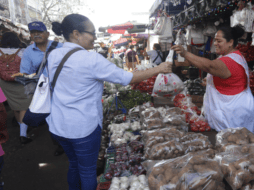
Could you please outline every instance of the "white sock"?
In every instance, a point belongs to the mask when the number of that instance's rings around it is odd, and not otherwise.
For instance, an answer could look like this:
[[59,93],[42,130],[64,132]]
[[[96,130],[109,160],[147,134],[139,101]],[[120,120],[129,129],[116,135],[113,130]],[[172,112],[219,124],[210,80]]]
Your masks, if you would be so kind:
[[20,126],[20,136],[27,137],[27,131],[28,127],[25,123],[21,123]]

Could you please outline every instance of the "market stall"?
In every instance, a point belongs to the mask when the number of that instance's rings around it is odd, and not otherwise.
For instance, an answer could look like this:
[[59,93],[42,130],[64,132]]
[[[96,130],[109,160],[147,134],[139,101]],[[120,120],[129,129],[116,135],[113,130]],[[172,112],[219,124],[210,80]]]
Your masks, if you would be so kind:
[[[253,158],[254,136],[253,131],[249,131],[246,126],[224,129],[218,132],[211,128],[203,113],[202,105],[205,91],[205,87],[201,85],[202,79],[207,75],[194,67],[189,67],[187,75],[187,80],[183,81],[175,74],[160,74],[142,82],[132,85],[120,92],[115,88],[115,94],[127,109],[127,113],[123,114],[123,110],[112,108],[112,99],[103,105],[105,109],[110,111],[105,114],[103,134],[104,145],[100,155],[104,155],[105,163],[103,173],[98,177],[99,184],[97,189],[117,190],[121,189],[132,190],[186,190],[191,189],[196,190],[249,190],[254,189],[254,162]],[[190,2],[187,6],[181,6],[187,2],[157,0],[150,11],[152,17],[156,17],[153,29],[159,37],[159,41],[163,44],[181,43],[192,53],[212,60],[216,58],[213,44],[214,36],[219,25],[229,25],[233,26],[239,23],[245,25],[246,38],[241,39],[237,48],[243,55],[248,63],[250,75],[250,88],[254,90],[253,58],[252,27],[254,19],[254,13],[251,2],[236,1],[232,2],[203,0]],[[145,61],[136,67],[137,71],[145,70],[155,66]],[[172,61],[172,59],[180,61],[182,57],[171,54],[166,60]],[[134,38],[138,35],[128,35]],[[175,12],[169,12],[175,8]]]

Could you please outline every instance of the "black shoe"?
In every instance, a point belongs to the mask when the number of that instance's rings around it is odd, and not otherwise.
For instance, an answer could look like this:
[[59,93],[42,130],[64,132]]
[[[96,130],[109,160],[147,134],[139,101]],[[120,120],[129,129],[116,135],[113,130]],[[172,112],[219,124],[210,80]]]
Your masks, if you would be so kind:
[[21,136],[20,139],[21,144],[27,144],[33,141],[33,140],[27,137],[25,137]]
[[58,147],[55,152],[54,155],[55,156],[59,156],[63,154],[64,152],[64,148],[63,150],[62,146],[58,146]]

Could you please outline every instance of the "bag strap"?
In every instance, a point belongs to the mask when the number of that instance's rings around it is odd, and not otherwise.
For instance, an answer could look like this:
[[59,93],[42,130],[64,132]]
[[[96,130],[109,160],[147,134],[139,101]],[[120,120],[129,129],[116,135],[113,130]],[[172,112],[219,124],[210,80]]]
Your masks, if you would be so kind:
[[45,53],[42,61],[39,68],[37,69],[36,73],[38,74],[42,73],[40,72],[43,71],[45,67],[49,53],[53,50],[56,49],[56,48],[58,44],[58,42],[54,41],[51,43],[51,45],[47,51]]
[[51,84],[51,90],[53,93],[55,85],[58,77],[62,69],[64,64],[71,55],[80,50],[84,50],[81,48],[76,48],[70,51],[65,55],[57,68],[57,69],[54,76],[53,80]]
[[[21,49],[20,47],[16,52],[17,53],[12,54],[8,57],[5,59],[4,58],[1,60],[6,61],[7,66],[11,60],[16,57],[19,52]],[[0,48],[0,53],[5,56],[6,54],[3,53],[1,49]]]
[[159,57],[160,57],[162,61],[162,59],[163,59],[161,55],[160,56],[160,52],[156,50],[157,54],[157,57],[153,60],[153,64],[158,58]]

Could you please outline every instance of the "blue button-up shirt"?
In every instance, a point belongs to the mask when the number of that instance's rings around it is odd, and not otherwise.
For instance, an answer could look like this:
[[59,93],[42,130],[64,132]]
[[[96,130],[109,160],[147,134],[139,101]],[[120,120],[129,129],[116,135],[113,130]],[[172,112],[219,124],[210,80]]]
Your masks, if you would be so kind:
[[[99,124],[102,128],[103,112],[101,100],[104,86],[103,82],[106,81],[124,85],[128,85],[132,79],[133,74],[117,67],[116,65],[110,62],[101,55],[95,52],[89,52],[83,48],[85,50],[81,50],[73,54],[65,63],[57,79],[52,98],[52,102],[51,113],[47,120],[50,132],[56,135],[72,139],[85,137],[91,134]],[[70,50],[80,46],[73,43],[67,42],[62,46],[64,47],[53,50],[49,56],[48,60],[49,76],[51,82],[58,66],[62,59]]]
[[[33,44],[32,44],[26,48],[23,54],[21,61],[20,68],[20,72],[23,73],[31,74],[36,73],[36,72],[40,65],[43,59],[45,52],[41,51],[36,45],[34,42]],[[53,41],[49,40],[49,42],[46,51],[48,50],[51,45]],[[57,48],[62,47],[63,45],[62,43],[58,43]]]

